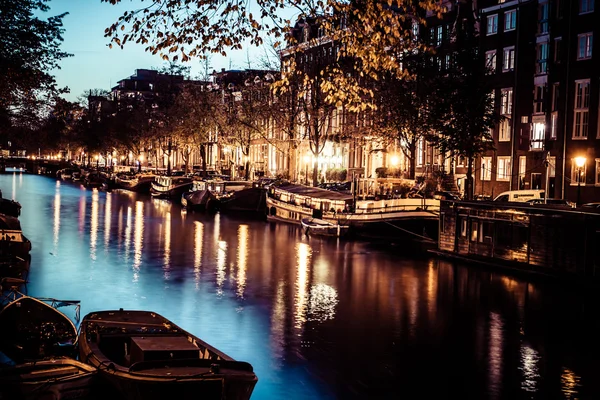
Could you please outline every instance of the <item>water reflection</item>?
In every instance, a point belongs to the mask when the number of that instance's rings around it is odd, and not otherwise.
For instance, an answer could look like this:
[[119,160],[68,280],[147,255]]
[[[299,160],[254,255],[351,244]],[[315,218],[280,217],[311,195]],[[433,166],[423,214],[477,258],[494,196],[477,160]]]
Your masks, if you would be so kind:
[[243,299],[246,282],[246,274],[248,251],[249,229],[248,225],[243,224],[238,227],[238,249],[237,266],[238,270],[237,277],[237,296]]
[[204,225],[198,221],[194,221],[195,232],[194,235],[195,239],[194,244],[194,275],[195,287],[197,291],[200,287],[200,282],[202,262],[203,250]]
[[295,310],[295,326],[300,334],[306,320],[306,311],[308,284],[308,280],[312,251],[308,244],[304,243],[296,243],[296,258],[297,262],[296,277]]
[[[595,370],[587,365],[586,354],[597,354],[596,343],[580,333],[597,336],[597,306],[579,293],[550,285],[429,258],[415,259],[405,255],[404,248],[391,248],[358,242],[307,238],[296,227],[220,215],[182,214],[180,205],[124,192],[107,193],[82,189],[78,184],[59,182],[43,176],[0,175],[1,189],[12,188],[12,196],[23,204],[22,227],[33,243],[29,294],[82,300],[82,315],[92,310],[123,307],[156,310],[237,359],[252,362],[260,379],[253,399],[472,398],[585,398],[600,398],[594,382]],[[357,354],[367,360],[368,369],[358,365]]]

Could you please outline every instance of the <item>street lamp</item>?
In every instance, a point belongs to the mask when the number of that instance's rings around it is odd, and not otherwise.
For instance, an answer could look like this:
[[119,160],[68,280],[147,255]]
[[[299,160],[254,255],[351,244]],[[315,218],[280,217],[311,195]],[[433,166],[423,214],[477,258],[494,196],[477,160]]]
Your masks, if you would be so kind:
[[144,160],[144,156],[140,154],[138,158],[138,171],[141,172],[142,168],[142,163]]
[[582,174],[583,168],[586,162],[586,158],[582,156],[580,156],[575,158],[575,163],[577,167],[578,180],[577,199],[577,206],[581,206],[581,184]]

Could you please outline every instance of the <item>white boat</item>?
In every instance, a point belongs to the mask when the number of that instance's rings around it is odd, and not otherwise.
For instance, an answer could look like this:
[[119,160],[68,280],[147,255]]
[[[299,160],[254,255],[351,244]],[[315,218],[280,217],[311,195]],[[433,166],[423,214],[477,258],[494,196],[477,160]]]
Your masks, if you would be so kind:
[[349,230],[349,225],[342,225],[338,223],[335,223],[316,218],[309,217],[301,219],[301,224],[306,235],[317,236],[341,237],[347,234]]
[[439,223],[439,199],[398,199],[376,200],[355,200],[352,195],[308,186],[293,184],[286,184],[277,186],[273,185],[269,188],[267,199],[267,220],[300,224],[303,218],[316,218],[336,224],[348,225],[354,234],[367,238],[388,240],[393,239],[404,239],[408,238],[430,242],[437,240]]
[[114,179],[115,187],[121,189],[133,191],[141,193],[149,193],[150,191],[151,183],[156,179],[156,175],[149,173],[139,173],[137,174],[117,174]]
[[188,191],[192,187],[193,181],[191,177],[180,175],[160,175],[155,177],[154,181],[151,182],[150,192],[152,196],[159,198],[165,198],[169,199],[174,198],[181,198],[182,194]]

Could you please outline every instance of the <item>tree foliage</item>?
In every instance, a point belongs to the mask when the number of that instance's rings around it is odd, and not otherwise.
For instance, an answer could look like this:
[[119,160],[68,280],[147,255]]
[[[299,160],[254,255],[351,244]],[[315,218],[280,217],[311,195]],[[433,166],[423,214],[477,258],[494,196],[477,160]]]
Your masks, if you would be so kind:
[[[226,56],[228,51],[242,49],[245,43],[258,46],[264,43],[265,38],[275,38],[274,46],[279,49],[294,47],[296,52],[305,49],[290,33],[295,22],[290,18],[291,12],[301,16],[320,17],[320,34],[316,37],[309,37],[308,41],[332,40],[339,44],[339,58],[349,58],[355,61],[352,65],[355,71],[349,74],[344,69],[331,66],[330,80],[320,85],[327,94],[326,101],[335,104],[340,102],[365,107],[372,93],[364,84],[367,78],[377,80],[383,71],[402,77],[405,73],[390,48],[404,48],[409,51],[418,44],[411,40],[413,23],[424,23],[427,11],[438,13],[443,11],[437,0],[395,0],[381,1],[363,0],[348,2],[333,0],[314,2],[310,0],[259,0],[252,2],[241,0],[230,0],[223,2],[212,0],[152,0],[147,6],[126,12],[104,32],[112,43],[122,47],[132,41],[146,45],[146,50],[167,60],[186,61],[193,57],[205,57],[209,54],[215,53]],[[114,5],[122,0],[102,0]],[[282,81],[285,87],[285,75]]]
[[45,4],[47,0],[3,0],[0,4],[0,77],[0,114],[5,123],[10,121],[14,124],[27,123],[27,116],[32,114],[58,94],[67,90],[57,88],[55,79],[49,72],[56,68],[60,68],[59,61],[71,55],[59,49],[62,39],[62,20],[66,13],[51,17],[46,20],[38,18],[35,14],[48,11],[49,7]]

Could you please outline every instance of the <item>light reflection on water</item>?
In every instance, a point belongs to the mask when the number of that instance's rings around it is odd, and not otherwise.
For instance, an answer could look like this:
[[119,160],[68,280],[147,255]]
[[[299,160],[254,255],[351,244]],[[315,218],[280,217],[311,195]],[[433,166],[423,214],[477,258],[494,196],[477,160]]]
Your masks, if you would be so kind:
[[[595,371],[587,366],[585,354],[597,354],[594,343],[585,342],[576,332],[596,325],[594,307],[582,307],[585,300],[580,293],[437,260],[406,255],[406,247],[379,247],[363,243],[307,237],[293,226],[227,216],[183,213],[179,205],[126,192],[89,191],[76,184],[36,175],[0,174],[0,190],[23,204],[21,219],[24,233],[33,242],[29,295],[81,300],[82,315],[96,309],[148,309],[160,313],[235,358],[251,362],[260,378],[253,399],[371,398],[519,398],[577,398],[594,390]],[[561,371],[550,376],[542,371]]]

